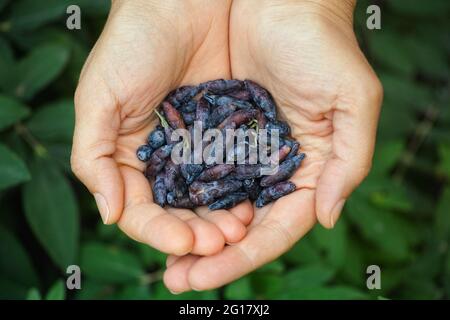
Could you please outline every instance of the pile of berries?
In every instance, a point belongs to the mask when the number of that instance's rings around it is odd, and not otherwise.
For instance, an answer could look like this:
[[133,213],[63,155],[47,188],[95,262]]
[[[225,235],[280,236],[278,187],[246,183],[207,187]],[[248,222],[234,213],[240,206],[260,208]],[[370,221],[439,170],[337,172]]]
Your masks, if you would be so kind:
[[[295,190],[295,185],[288,180],[298,168],[305,157],[305,153],[298,153],[300,144],[290,137],[290,128],[287,123],[276,119],[276,105],[269,92],[251,80],[229,80],[219,79],[192,86],[183,86],[171,92],[161,104],[160,110],[156,112],[160,119],[160,124],[148,135],[147,144],[138,147],[137,158],[146,163],[145,175],[153,184],[153,199],[162,207],[166,205],[178,208],[193,208],[207,204],[210,210],[228,209],[247,199],[254,201],[257,207],[261,207]],[[231,162],[224,143],[222,151],[226,160],[221,163],[207,161],[182,163],[176,163],[171,157],[173,147],[181,141],[172,139],[172,133],[177,129],[185,129],[192,134],[196,123],[201,123],[202,132],[208,129],[217,129],[223,132],[229,129],[241,130],[248,134],[244,144],[233,143]],[[256,148],[262,148],[259,134],[253,133],[265,128],[270,139],[271,133],[276,131],[277,150],[271,153],[265,145],[265,151],[269,159],[269,163],[262,163],[258,157],[254,162],[249,160],[250,139],[254,136]],[[263,175],[263,169],[273,164],[273,158],[279,163],[278,170],[273,174]],[[207,147],[209,142],[201,141],[203,148]],[[239,155],[244,162],[235,160]],[[193,156],[189,153],[188,157],[191,161]]]

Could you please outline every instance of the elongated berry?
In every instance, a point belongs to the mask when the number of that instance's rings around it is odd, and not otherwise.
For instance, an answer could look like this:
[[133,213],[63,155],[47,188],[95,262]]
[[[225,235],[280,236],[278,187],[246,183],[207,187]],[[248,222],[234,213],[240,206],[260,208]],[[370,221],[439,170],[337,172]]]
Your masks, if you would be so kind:
[[260,208],[275,200],[280,198],[288,194],[293,192],[296,188],[295,184],[289,181],[284,181],[264,189],[262,191],[259,195],[256,201],[256,207]]
[[278,130],[279,132],[279,136],[283,137],[289,135],[290,133],[290,128],[288,124],[286,122],[282,121],[271,121],[266,124],[265,128],[270,131],[273,130]]
[[147,168],[145,173],[147,177],[155,176],[157,173],[161,171],[166,163],[167,158],[170,156],[172,149],[173,145],[164,145],[152,153],[152,154],[148,162]]
[[276,118],[276,106],[274,101],[269,92],[256,83],[250,80],[245,80],[245,85],[251,96],[253,100],[264,113],[264,114],[270,121],[274,121]]
[[245,200],[248,199],[248,194],[245,192],[234,192],[236,193],[231,193],[222,198],[219,199],[208,206],[209,209],[211,210],[228,209],[233,207]]
[[199,85],[199,87],[205,89],[210,92],[218,94],[223,94],[227,92],[239,89],[243,87],[243,82],[239,80],[232,79],[232,80],[217,79],[217,80],[208,81]]
[[167,121],[173,130],[174,129],[184,129],[186,128],[183,120],[180,113],[173,105],[166,101],[165,100],[162,104],[162,108]]
[[189,190],[189,195],[192,202],[197,205],[206,205],[211,203],[218,198],[222,197],[227,194],[235,191],[242,187],[242,182],[238,180],[224,178],[224,179],[214,181],[210,182],[205,182],[195,181],[190,185]]
[[167,190],[165,186],[164,178],[164,174],[163,173],[159,173],[156,177],[155,181],[153,185],[153,196],[154,202],[163,207],[166,203]]
[[264,176],[261,180],[260,185],[264,187],[272,185],[290,178],[295,172],[300,165],[305,156],[304,152],[290,159],[286,160],[280,164],[278,170],[275,174]]
[[216,180],[223,178],[229,174],[230,172],[234,171],[235,166],[232,164],[220,164],[207,169],[206,169],[198,176],[197,180],[205,182]]
[[250,199],[253,201],[257,199],[262,189],[260,185],[259,186],[259,181],[256,179],[247,179],[243,181],[243,185],[244,189],[247,193],[248,194]]

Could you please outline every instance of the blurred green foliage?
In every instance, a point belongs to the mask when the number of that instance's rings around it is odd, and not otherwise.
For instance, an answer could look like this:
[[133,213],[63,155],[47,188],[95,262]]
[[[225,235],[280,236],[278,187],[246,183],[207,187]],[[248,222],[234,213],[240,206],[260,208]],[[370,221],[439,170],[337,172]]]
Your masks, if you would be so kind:
[[[450,2],[446,0],[413,0],[359,1],[355,19],[360,45],[385,86],[385,98],[380,123],[376,153],[371,174],[349,200],[341,220],[331,232],[318,226],[281,258],[220,290],[172,295],[164,288],[161,278],[166,256],[146,246],[130,240],[115,227],[101,225],[93,199],[70,173],[69,160],[74,118],[72,97],[82,65],[100,32],[109,9],[109,0],[0,0],[0,298],[39,299],[210,299],[218,298],[241,299],[362,299],[366,298],[413,299],[450,299],[450,106],[449,102]],[[65,291],[66,266],[79,263],[83,272],[82,291]],[[70,31],[65,27],[66,7],[71,4],[79,4],[82,12],[82,30]],[[368,30],[365,26],[368,4],[379,4],[382,10],[382,30]],[[369,291],[366,287],[366,267],[372,264],[380,265],[382,289]]]

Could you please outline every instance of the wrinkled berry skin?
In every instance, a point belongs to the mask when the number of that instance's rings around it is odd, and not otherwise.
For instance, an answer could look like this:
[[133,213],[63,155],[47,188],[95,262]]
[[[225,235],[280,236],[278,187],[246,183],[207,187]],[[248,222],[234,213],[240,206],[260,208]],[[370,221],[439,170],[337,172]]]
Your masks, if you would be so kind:
[[208,121],[210,113],[210,109],[208,101],[205,99],[200,99],[197,104],[196,115],[196,121],[199,121],[203,123],[201,124],[206,124]]
[[239,110],[234,112],[221,122],[217,127],[219,129],[234,129],[238,127],[242,124],[249,122],[251,120],[256,117],[257,113],[255,109],[252,109],[248,110]]
[[199,206],[203,205],[207,205],[213,202],[218,198],[222,197],[227,194],[235,191],[242,187],[242,182],[238,180],[230,179],[225,178],[225,179],[218,180],[210,182],[204,182],[196,181],[191,184],[189,188],[189,195],[191,200],[194,204]]
[[194,112],[183,112],[185,113],[181,113],[183,120],[185,124],[185,125],[189,126],[193,124],[195,120],[196,116],[196,113]]
[[220,164],[207,169],[206,169],[198,176],[197,180],[204,182],[207,182],[220,179],[223,178],[233,171],[234,171],[235,166],[232,164]]
[[252,109],[252,106],[249,102],[237,99],[230,96],[224,96],[205,94],[204,97],[211,105],[215,107],[228,106],[228,107],[232,105],[233,106],[239,109]]
[[244,89],[245,90],[238,90],[232,91],[226,94],[229,96],[238,100],[244,101],[248,101],[251,100],[251,96],[249,92],[248,91]]
[[[194,209],[199,206],[208,205],[210,210],[228,209],[247,199],[254,201],[257,207],[261,207],[295,190],[295,185],[287,180],[291,177],[300,165],[305,155],[299,152],[300,144],[292,138],[290,127],[286,122],[276,119],[276,108],[275,101],[267,90],[251,80],[230,80],[219,79],[205,82],[196,86],[187,85],[170,92],[155,112],[161,123],[147,136],[147,144],[139,147],[136,152],[139,160],[146,162],[145,176],[152,182],[153,201],[162,207],[166,205],[176,208]],[[228,129],[240,129],[245,136],[244,141],[237,139],[233,141],[222,140],[224,144],[218,145],[206,138],[199,142],[203,150],[211,144],[216,148],[210,156],[214,158],[214,154],[223,154],[223,159],[204,159],[202,164],[175,164],[170,157],[173,148],[182,139],[171,141],[172,133],[177,129],[188,129],[192,136],[197,121],[201,124],[202,130],[216,129],[226,135]],[[262,129],[268,130],[267,145],[261,142],[258,133]],[[272,170],[274,165],[279,165],[278,169],[273,175],[262,176],[262,169]],[[272,151],[272,138],[275,137],[274,130],[278,131],[278,150]],[[259,155],[269,156],[269,164],[263,164]],[[258,155],[250,158],[250,153],[254,147]],[[191,140],[191,151],[198,146]],[[193,154],[185,156],[194,160]]]
[[292,182],[288,181],[284,181],[264,189],[262,191],[259,195],[255,203],[256,207],[260,208],[275,200],[295,191],[296,187]]
[[176,180],[180,174],[180,165],[175,164],[169,159],[166,163],[166,164],[164,168],[164,180],[166,188],[168,191],[174,190]]
[[268,175],[262,178],[260,184],[262,187],[266,187],[288,179],[291,177],[300,165],[306,154],[302,153],[292,158],[285,161],[279,165],[279,168],[277,173],[270,175]]
[[292,148],[291,149],[291,150],[287,156],[286,159],[290,159],[296,156],[300,147],[300,144],[297,142],[292,140],[286,139],[285,138],[284,143]]
[[239,80],[232,79],[232,80],[217,79],[217,80],[208,81],[199,85],[202,89],[206,89],[209,92],[217,94],[222,94],[235,90],[239,89],[243,87],[243,82]]
[[182,104],[186,103],[196,95],[202,89],[197,86],[182,86],[174,91],[167,97],[167,101],[176,108],[178,109]]
[[243,181],[243,186],[245,190],[249,196],[250,200],[255,201],[258,197],[262,189],[259,184],[259,182],[255,179],[247,179]]
[[165,145],[154,151],[150,158],[148,162],[148,165],[145,173],[147,177],[151,177],[156,175],[157,173],[161,171],[166,163],[167,158],[170,156],[172,149],[173,145]]
[[209,209],[212,210],[227,209],[231,208],[235,206],[241,202],[246,200],[250,196],[245,192],[236,192],[225,196],[225,197],[219,199],[208,206]]
[[171,206],[175,208],[180,208],[191,209],[195,208],[195,206],[191,201],[188,195],[186,195],[180,198],[175,198],[172,193],[169,193],[167,196],[167,203]]
[[282,121],[271,121],[266,124],[265,128],[270,131],[273,130],[278,130],[279,132],[279,136],[284,137],[290,134],[290,128],[288,124],[286,122]]
[[162,208],[166,204],[166,200],[167,190],[165,186],[165,182],[164,175],[165,174],[159,173],[156,177],[153,187],[153,196],[154,202],[161,206]]
[[197,102],[196,100],[192,100],[182,105],[180,109],[180,112],[184,113],[188,113],[195,112],[197,108]]
[[257,178],[261,177],[261,170],[263,166],[260,164],[241,164],[236,166],[235,172],[235,176],[236,178],[241,180]]
[[174,129],[184,129],[186,128],[184,122],[180,113],[173,105],[166,101],[162,103],[162,107],[167,121],[173,130]]
[[148,145],[142,145],[137,149],[136,154],[137,158],[141,161],[144,162],[150,161],[149,160],[153,152],[153,148]]
[[192,183],[202,172],[204,168],[202,164],[181,164],[181,173],[184,178],[185,178],[186,182],[188,185]]
[[236,106],[232,105],[228,106],[229,105],[223,105],[225,106],[220,106],[213,109],[206,124],[206,128],[214,128],[218,125],[223,121],[236,110]]
[[276,106],[270,94],[263,88],[254,82],[250,80],[245,80],[245,85],[251,96],[253,100],[264,113],[265,116],[271,121],[276,121]]
[[270,160],[271,164],[277,164],[283,162],[290,153],[291,151],[291,147],[288,145],[282,145],[278,151],[270,156]]
[[165,134],[164,129],[160,126],[157,127],[157,128],[150,133],[147,139],[147,141],[148,145],[152,147],[154,149],[156,149],[166,144]]

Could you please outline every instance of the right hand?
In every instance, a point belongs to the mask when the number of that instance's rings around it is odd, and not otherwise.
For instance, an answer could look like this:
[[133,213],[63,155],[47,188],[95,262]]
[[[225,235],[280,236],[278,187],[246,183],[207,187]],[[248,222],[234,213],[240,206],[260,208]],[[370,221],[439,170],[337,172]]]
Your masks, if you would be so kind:
[[228,52],[228,23],[231,0],[214,2],[206,0],[152,2],[139,0],[127,1],[117,0],[113,2],[107,23],[84,66],[75,96],[76,122],[71,160],[73,171],[94,196],[105,224],[117,223],[122,230],[133,239],[147,244],[163,252],[178,255],[190,253],[198,255],[210,255],[221,251],[226,243],[239,242],[246,234],[246,225],[252,220],[253,210],[249,202],[244,203],[230,210],[232,215],[224,209],[210,213],[204,208],[193,210],[162,208],[153,202],[150,184],[142,173],[145,165],[136,158],[135,152],[138,146],[144,143],[147,135],[156,124],[154,110],[169,91],[184,84],[195,84],[211,79],[231,77]]

